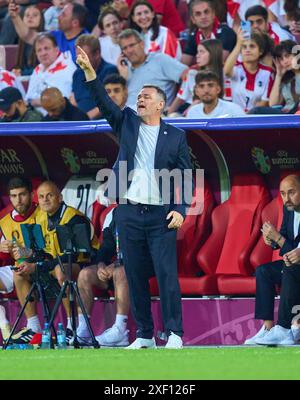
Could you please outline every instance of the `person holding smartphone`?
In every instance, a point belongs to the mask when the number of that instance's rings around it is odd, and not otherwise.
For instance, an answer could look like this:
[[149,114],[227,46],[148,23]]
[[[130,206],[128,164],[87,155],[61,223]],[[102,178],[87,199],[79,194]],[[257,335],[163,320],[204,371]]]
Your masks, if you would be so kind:
[[[274,79],[274,72],[272,68],[261,63],[261,59],[264,57],[266,50],[266,40],[262,34],[253,33],[247,40],[241,27],[237,31],[237,42],[235,47],[226,60],[224,67],[224,76],[231,79],[232,101],[240,106],[246,112],[255,107],[263,106],[267,106]],[[242,61],[238,61],[240,53]]]

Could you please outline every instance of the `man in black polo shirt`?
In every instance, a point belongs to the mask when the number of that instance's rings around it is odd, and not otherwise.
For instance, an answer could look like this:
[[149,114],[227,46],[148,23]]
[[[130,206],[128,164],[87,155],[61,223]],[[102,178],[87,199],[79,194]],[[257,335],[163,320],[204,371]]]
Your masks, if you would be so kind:
[[197,52],[197,46],[203,41],[209,39],[218,39],[222,42],[224,59],[226,59],[229,54],[233,49],[236,43],[236,33],[224,23],[220,24],[215,14],[215,10],[213,2],[210,0],[192,0],[189,4],[189,8],[190,16],[193,26],[187,40],[183,56],[181,61],[187,65],[191,65]]

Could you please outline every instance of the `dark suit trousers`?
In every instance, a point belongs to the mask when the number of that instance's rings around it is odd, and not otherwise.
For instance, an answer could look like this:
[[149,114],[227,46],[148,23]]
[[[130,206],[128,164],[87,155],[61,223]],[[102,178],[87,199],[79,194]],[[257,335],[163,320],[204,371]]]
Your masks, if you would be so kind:
[[259,266],[256,270],[256,293],[255,316],[256,319],[269,320],[274,320],[274,298],[276,294],[276,285],[281,286],[280,295],[280,300],[277,324],[285,328],[289,329],[293,318],[297,312],[293,312],[293,308],[296,304],[300,306],[300,265],[296,265],[288,267],[285,266],[283,261],[280,260]]
[[157,277],[164,325],[165,330],[168,335],[171,331],[180,336],[183,336],[182,324],[181,297],[177,273],[176,236],[176,230],[167,229],[166,212],[164,206],[157,206],[137,204],[133,205],[129,203],[125,205],[120,204],[116,209],[115,217],[120,239],[120,247],[123,254],[124,264],[129,287],[131,310],[137,326],[137,337],[146,338],[152,338],[154,326],[151,311],[151,300],[148,279],[154,272]]

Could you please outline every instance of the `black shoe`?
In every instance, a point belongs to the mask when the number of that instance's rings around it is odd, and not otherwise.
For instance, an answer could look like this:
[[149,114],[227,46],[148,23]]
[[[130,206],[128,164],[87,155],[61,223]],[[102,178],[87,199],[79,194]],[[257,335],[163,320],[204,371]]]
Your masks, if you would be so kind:
[[13,343],[18,344],[28,344],[36,333],[32,330],[26,327],[19,331],[17,334],[13,335],[11,339]]
[[71,329],[67,328],[66,331],[66,342],[67,346],[73,345],[73,339],[74,341],[73,332]]

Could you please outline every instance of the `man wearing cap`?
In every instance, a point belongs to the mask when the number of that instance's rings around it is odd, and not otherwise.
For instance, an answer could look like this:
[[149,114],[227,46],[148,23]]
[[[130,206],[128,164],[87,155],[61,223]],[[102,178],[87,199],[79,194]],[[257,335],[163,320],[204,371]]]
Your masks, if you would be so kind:
[[0,90],[0,100],[1,122],[36,122],[41,121],[43,117],[41,113],[32,108],[31,106],[27,106],[22,97],[21,92],[16,88],[12,87],[8,87]]

